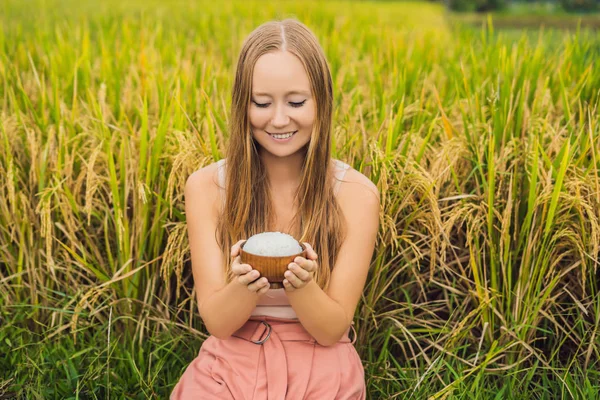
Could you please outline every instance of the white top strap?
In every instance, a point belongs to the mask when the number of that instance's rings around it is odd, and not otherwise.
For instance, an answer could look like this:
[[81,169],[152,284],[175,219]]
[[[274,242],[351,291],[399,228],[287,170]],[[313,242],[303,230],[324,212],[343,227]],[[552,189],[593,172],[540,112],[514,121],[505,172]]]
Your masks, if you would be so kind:
[[221,192],[221,196],[223,205],[224,205],[226,200],[225,191],[226,190],[225,185],[225,168],[226,160],[222,159],[217,162],[218,182],[219,187]]
[[341,185],[341,183],[346,173],[346,172],[350,167],[351,166],[339,160],[335,160],[336,164],[337,164],[339,169],[337,170],[335,174],[336,180],[334,188],[334,193],[337,194]]

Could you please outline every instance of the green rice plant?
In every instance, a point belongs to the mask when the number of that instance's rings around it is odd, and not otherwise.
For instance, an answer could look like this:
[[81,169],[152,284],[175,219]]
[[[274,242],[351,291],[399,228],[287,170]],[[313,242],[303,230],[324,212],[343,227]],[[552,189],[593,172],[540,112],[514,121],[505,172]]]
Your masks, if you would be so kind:
[[456,24],[440,4],[401,2],[184,2],[133,1],[129,2],[7,1],[0,5],[0,175],[0,318],[0,393],[23,398],[165,398],[206,337],[193,292],[183,199],[184,182],[193,171],[223,157],[228,139],[228,114],[234,65],[242,40],[252,29],[267,19],[297,17],[315,31],[329,59],[334,85],[333,156],[350,164],[377,184],[381,194],[380,230],[367,283],[355,316],[358,338],[356,345],[365,366],[370,398],[550,398],[554,397],[593,398],[600,388],[597,361],[600,357],[600,298],[598,294],[598,260],[600,256],[600,132],[598,114],[600,71],[592,62],[600,56],[600,33],[591,29],[514,31],[494,27],[492,16],[480,27]]

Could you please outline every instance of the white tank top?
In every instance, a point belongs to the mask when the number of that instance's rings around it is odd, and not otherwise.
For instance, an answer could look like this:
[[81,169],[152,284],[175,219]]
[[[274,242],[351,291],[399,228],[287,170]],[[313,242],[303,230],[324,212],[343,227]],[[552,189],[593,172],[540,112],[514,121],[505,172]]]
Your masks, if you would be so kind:
[[[285,293],[285,289],[270,289],[262,296],[259,299],[256,306],[251,315],[256,316],[260,315],[291,319],[297,319],[297,315],[291,306]],[[343,178],[346,172],[351,167],[347,164],[338,160],[334,160],[337,167],[335,173],[336,181],[334,187],[334,193],[337,194]],[[226,160],[222,159],[217,162],[218,168],[218,179],[221,192],[222,203],[224,204],[225,200],[225,174]]]

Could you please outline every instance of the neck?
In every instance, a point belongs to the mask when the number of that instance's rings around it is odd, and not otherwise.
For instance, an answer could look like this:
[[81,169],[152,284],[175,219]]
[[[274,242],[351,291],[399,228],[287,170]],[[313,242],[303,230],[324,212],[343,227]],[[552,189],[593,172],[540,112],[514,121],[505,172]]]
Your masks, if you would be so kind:
[[293,192],[299,187],[300,183],[303,162],[304,162],[306,151],[300,151],[286,157],[278,157],[266,151],[260,151],[259,155],[266,169],[267,176],[272,190],[276,191]]

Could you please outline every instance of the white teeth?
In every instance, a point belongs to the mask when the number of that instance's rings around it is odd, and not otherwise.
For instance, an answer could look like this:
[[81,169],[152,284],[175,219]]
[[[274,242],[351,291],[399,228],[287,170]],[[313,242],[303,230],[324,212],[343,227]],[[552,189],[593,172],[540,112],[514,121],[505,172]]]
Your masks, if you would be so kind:
[[280,135],[277,135],[273,134],[272,136],[278,139],[285,139],[291,137],[293,135],[293,131],[292,133]]

